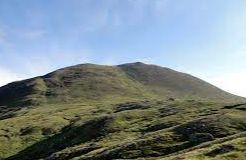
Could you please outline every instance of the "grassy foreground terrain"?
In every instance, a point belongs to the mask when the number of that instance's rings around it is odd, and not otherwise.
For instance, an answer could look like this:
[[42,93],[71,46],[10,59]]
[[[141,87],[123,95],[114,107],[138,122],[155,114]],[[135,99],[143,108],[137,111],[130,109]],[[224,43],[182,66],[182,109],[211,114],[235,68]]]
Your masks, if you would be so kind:
[[176,160],[180,159],[193,160],[225,160],[230,159],[241,160],[246,159],[246,106],[245,99],[227,93],[201,80],[186,74],[157,66],[140,63],[135,63],[116,66],[101,66],[89,64],[79,65],[58,70],[44,76],[13,83],[0,88],[0,159],[17,160],[34,160],[38,159],[53,160],[100,160],[123,159],[150,159]]

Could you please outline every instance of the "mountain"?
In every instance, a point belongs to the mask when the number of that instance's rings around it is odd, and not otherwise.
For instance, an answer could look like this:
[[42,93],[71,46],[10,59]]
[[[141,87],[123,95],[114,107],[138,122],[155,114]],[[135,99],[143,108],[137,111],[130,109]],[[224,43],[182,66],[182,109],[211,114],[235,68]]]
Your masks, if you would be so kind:
[[100,99],[113,96],[122,97],[142,97],[183,98],[193,98],[230,101],[233,100],[240,100],[240,98],[225,92],[216,87],[190,75],[154,65],[149,65],[138,62],[137,63],[133,63],[114,66],[106,66],[90,64],[86,64],[78,65],[58,70],[47,75],[26,80],[12,83],[0,88],[0,105],[15,106],[30,105],[34,105],[47,102],[66,102],[71,103],[71,101],[78,101],[92,99]]
[[167,68],[137,62],[113,66],[89,64],[82,64],[60,69],[46,75],[11,83],[0,88],[0,159],[15,160],[34,160],[38,159],[51,160],[68,160],[72,159],[91,160],[132,159],[162,159],[166,160],[173,159],[226,159],[246,159],[245,151],[246,135],[246,99],[226,92],[196,77]]

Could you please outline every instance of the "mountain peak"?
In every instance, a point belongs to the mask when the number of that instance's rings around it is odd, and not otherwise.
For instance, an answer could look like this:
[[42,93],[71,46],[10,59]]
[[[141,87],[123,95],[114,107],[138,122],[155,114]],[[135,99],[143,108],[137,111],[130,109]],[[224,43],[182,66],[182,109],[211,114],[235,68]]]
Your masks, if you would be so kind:
[[91,64],[90,63],[77,65],[60,69],[46,75],[22,81],[12,83],[6,86],[0,87],[0,105],[8,105],[12,106],[21,105],[30,105],[44,103],[51,101],[56,102],[72,102],[91,99],[91,100],[117,96],[126,98],[133,97],[137,98],[142,97],[150,98],[151,97],[164,97],[204,99],[215,100],[228,101],[240,98],[223,91],[208,83],[192,76],[166,68],[154,65],[150,65],[139,62],[135,62],[133,63],[128,63],[116,66],[110,66]]
[[130,63],[125,63],[118,66],[126,65],[124,66],[129,65],[149,65],[142,62],[132,62]]

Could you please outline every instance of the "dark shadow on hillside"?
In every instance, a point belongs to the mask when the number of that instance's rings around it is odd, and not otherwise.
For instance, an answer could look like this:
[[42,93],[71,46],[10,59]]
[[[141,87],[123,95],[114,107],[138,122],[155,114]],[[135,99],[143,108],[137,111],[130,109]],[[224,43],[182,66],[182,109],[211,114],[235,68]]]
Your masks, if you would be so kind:
[[104,116],[106,117],[101,117],[87,122],[80,126],[71,125],[64,128],[60,133],[49,138],[34,144],[15,155],[8,158],[6,159],[9,160],[30,160],[43,158],[47,157],[51,154],[66,148],[69,147],[94,140],[106,134],[105,126],[112,121],[111,117]]
[[110,149],[97,154],[96,155],[81,157],[80,156],[81,160],[104,160],[125,159],[137,159],[135,158],[158,157],[168,155],[193,146],[198,145],[198,143],[188,142],[190,141],[183,142],[179,142],[175,144],[172,143],[168,144],[167,143],[169,140],[164,136],[157,136],[154,138],[146,139],[133,141],[133,142],[114,147]]
[[115,107],[115,113],[119,112],[132,110],[139,109],[145,109],[150,108],[150,105],[146,102],[129,102],[125,103],[117,104]]
[[12,107],[4,106],[0,106],[0,120],[2,120],[14,117],[16,116],[16,112],[20,110],[22,108],[20,107]]

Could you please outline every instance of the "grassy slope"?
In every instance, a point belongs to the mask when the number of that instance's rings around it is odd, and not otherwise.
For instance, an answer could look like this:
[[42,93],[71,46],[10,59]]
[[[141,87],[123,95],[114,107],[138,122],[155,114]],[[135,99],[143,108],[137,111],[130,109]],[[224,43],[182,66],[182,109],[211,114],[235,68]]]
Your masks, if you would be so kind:
[[[13,107],[0,107],[0,157],[14,156],[9,159],[35,159],[48,157],[52,159],[122,159],[126,158],[131,159],[146,157],[160,158],[199,144],[189,140],[189,135],[195,133],[210,133],[215,139],[245,131],[246,127],[245,110],[245,105],[233,106],[221,101],[227,96],[234,101],[235,97],[214,88],[207,84],[201,88],[202,81],[195,79],[188,80],[190,76],[181,74],[182,80],[190,84],[196,96],[192,95],[184,86],[176,86],[167,78],[157,80],[152,77],[158,78],[156,74],[163,76],[167,74],[179,83],[180,75],[173,71],[153,66],[148,66],[138,63],[133,65],[129,64],[117,67],[90,65],[92,64],[74,66],[56,71],[45,76],[10,84],[0,89],[0,101],[2,105],[8,105]],[[221,102],[212,102],[214,98],[207,100],[202,98],[207,94],[216,97]],[[188,92],[189,97],[197,100],[187,100],[180,98]],[[200,95],[195,92],[205,89]],[[166,99],[173,96],[176,101]],[[215,91],[214,95],[210,93]]]
[[246,157],[246,133],[245,131],[234,135],[219,139],[212,142],[205,143],[189,149],[179,152],[181,153],[176,153],[176,155],[170,156],[166,158],[162,158],[161,160],[173,160],[177,159],[190,160],[244,160]]
[[15,106],[19,106],[38,105],[46,103],[61,103],[59,102],[68,103],[79,102],[90,99],[92,100],[96,100],[114,96],[126,97],[130,98],[149,97],[170,98],[170,97],[187,99],[187,98],[223,101],[238,101],[243,100],[242,98],[232,95],[217,88],[205,82],[190,75],[174,71],[170,69],[152,65],[148,65],[141,63],[134,63],[130,64],[126,64],[117,66],[107,66],[88,64],[78,65],[61,69],[47,75],[26,80],[12,83],[0,88],[0,105]]
[[0,105],[16,106],[20,106],[37,105],[45,103],[67,103],[80,102],[88,99],[93,100],[97,100],[102,99],[106,97],[115,95],[123,97],[147,97],[152,96],[150,92],[146,91],[145,87],[140,83],[132,80],[128,78],[126,74],[120,69],[116,67],[94,65],[90,64],[84,64],[62,69],[41,77],[38,77],[24,81],[16,82],[10,84],[1,88],[0,89]]
[[202,80],[187,74],[175,71],[171,69],[158,66],[154,65],[147,65],[143,63],[137,62],[139,63],[134,63],[119,65],[120,68],[123,69],[130,78],[142,83],[146,87],[159,95],[167,95],[170,97],[181,97],[185,99],[190,98],[200,99],[213,100],[221,100],[225,101],[240,100],[240,98],[232,95]]
[[[209,133],[213,135],[215,139],[224,137],[245,131],[246,127],[245,111],[241,111],[244,106],[228,109],[224,108],[225,104],[221,104],[208,102],[184,101],[178,101],[172,102],[151,100],[149,101],[137,101],[137,103],[123,105],[126,110],[119,109],[120,107],[110,101],[93,103],[89,102],[82,104],[72,104],[68,106],[49,105],[27,110],[23,109],[19,111],[15,117],[0,121],[1,135],[1,143],[0,152],[2,157],[7,157],[16,153],[21,150],[24,150],[11,159],[36,159],[49,156],[58,157],[62,159],[68,159],[77,157],[77,159],[111,159],[149,157],[162,157],[191,147],[200,143],[190,142],[188,134],[190,134],[189,128],[193,129],[192,133]],[[83,152],[87,146],[91,152]]]

